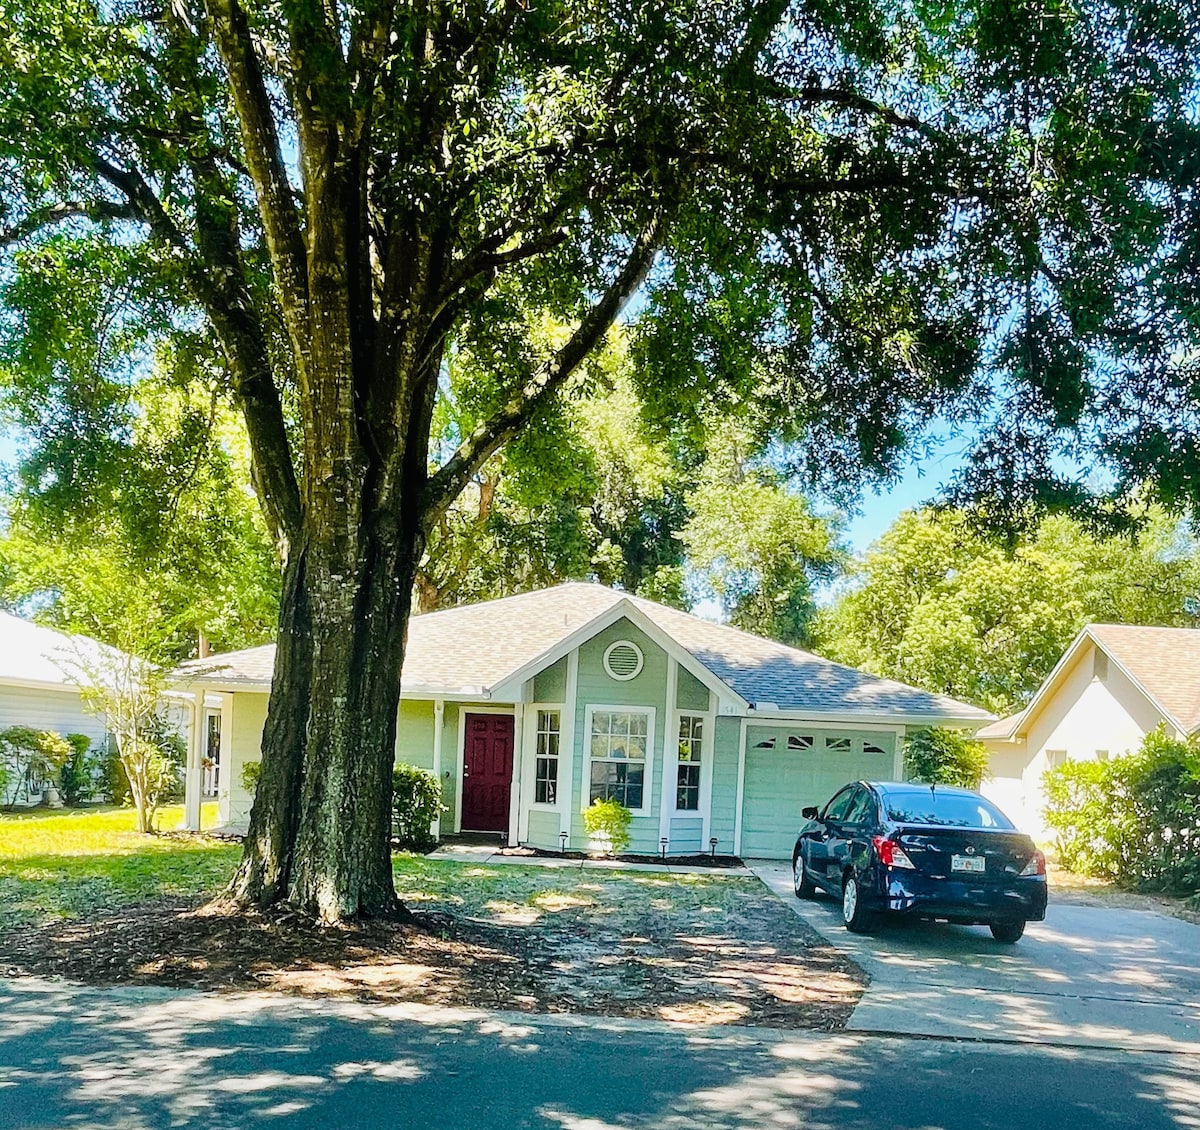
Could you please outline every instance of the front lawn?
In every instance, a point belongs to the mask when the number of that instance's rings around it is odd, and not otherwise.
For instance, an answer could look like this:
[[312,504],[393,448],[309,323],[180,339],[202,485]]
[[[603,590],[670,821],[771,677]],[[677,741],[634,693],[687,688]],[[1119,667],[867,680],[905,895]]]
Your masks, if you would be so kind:
[[[53,973],[83,980],[216,988],[266,988],[315,995],[557,1012],[581,1012],[711,1023],[763,1023],[788,1027],[840,1028],[856,1001],[866,978],[754,879],[736,875],[688,875],[470,864],[400,854],[394,862],[398,894],[417,915],[415,922],[322,928],[283,908],[262,915],[203,905],[225,884],[239,856],[239,845],[184,833],[143,838],[134,833],[128,809],[0,819],[0,964],[12,972]],[[178,819],[167,812],[166,828]]]
[[[102,808],[70,811],[38,809],[27,812],[0,814],[0,929],[94,914],[127,904],[157,899],[191,897],[216,893],[228,878],[241,852],[238,844],[203,836],[174,833],[183,823],[182,805],[161,808],[157,825],[168,833],[157,836],[138,835],[132,808]],[[205,806],[204,825],[215,823],[215,804]]]

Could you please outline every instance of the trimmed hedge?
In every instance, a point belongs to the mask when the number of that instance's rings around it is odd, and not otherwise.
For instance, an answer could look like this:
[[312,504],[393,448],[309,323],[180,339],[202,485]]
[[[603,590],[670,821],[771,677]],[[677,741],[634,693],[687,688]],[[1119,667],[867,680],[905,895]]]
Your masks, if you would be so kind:
[[1170,737],[1163,726],[1147,735],[1139,751],[1106,761],[1069,762],[1045,773],[1046,821],[1055,832],[1060,860],[1070,870],[1148,889],[1178,893],[1200,892],[1200,740],[1193,734],[1182,740]]
[[393,837],[399,847],[416,851],[428,851],[437,842],[431,832],[432,823],[446,810],[441,801],[441,781],[433,773],[408,764],[400,764],[394,767],[392,795]]

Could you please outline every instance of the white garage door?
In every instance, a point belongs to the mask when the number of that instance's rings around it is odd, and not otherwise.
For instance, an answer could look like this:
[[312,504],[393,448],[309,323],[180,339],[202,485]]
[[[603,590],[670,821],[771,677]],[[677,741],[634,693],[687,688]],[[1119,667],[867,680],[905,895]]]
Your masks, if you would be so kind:
[[790,859],[797,832],[802,824],[801,809],[809,805],[822,806],[842,784],[858,779],[891,780],[894,776],[895,734],[835,731],[769,726],[749,726],[747,736],[741,855],[745,858]]

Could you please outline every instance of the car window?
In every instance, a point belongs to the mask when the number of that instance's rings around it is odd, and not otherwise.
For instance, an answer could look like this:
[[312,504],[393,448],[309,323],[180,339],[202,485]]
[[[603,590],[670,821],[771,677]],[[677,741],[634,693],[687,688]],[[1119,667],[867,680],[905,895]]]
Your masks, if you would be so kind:
[[872,794],[866,788],[858,788],[853,801],[846,815],[843,819],[847,822],[856,824],[865,823],[873,820],[876,814]]
[[978,795],[940,792],[931,788],[886,794],[884,801],[888,819],[900,823],[954,826],[977,828],[1013,829],[1014,825],[994,805]]
[[846,818],[846,814],[854,800],[856,791],[855,787],[851,786],[842,790],[829,802],[823,815],[824,820],[842,821]]

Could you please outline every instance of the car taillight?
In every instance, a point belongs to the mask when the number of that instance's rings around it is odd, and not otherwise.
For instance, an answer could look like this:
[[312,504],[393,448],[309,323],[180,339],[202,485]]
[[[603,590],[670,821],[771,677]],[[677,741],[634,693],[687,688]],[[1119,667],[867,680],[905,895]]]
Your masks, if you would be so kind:
[[915,869],[914,865],[901,846],[894,841],[883,836],[875,836],[872,841],[877,857],[884,866],[911,869]]
[[1042,876],[1046,876],[1046,865],[1044,853],[1037,849],[1023,869],[1020,874],[1023,877]]

